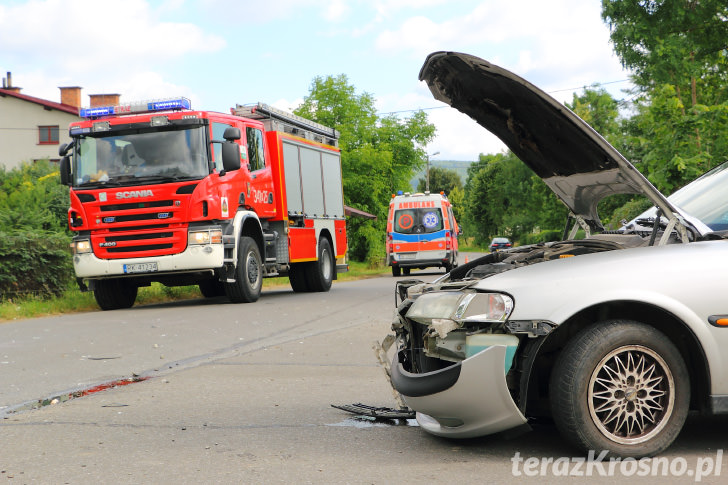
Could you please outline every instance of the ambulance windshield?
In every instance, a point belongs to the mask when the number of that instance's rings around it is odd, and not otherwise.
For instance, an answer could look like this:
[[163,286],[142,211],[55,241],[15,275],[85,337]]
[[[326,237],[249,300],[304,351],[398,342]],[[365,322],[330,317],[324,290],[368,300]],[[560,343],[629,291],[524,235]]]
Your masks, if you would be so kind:
[[395,212],[394,219],[394,231],[403,234],[412,234],[431,233],[443,230],[442,211],[438,208],[413,208],[411,209],[400,209]]
[[200,126],[189,129],[145,132],[135,132],[126,134],[86,135],[78,139],[75,150],[73,179],[75,186],[114,185],[128,185],[146,181],[160,182],[203,178],[209,174],[208,153],[204,128]]

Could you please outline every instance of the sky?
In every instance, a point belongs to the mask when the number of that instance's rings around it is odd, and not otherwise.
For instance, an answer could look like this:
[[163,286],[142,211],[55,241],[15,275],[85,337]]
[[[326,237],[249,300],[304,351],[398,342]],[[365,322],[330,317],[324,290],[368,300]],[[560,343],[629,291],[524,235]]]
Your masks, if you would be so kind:
[[21,93],[60,102],[60,86],[82,86],[82,104],[87,107],[89,94],[120,93],[122,102],[181,96],[191,99],[193,109],[227,112],[237,104],[264,102],[289,111],[299,104],[308,93],[315,77],[346,75],[357,94],[371,93],[380,116],[394,113],[403,118],[422,108],[437,129],[436,138],[425,148],[431,159],[476,161],[479,154],[497,153],[506,149],[500,141],[468,117],[434,99],[418,75],[427,54],[437,51],[456,51],[475,55],[520,75],[562,102],[568,102],[587,85],[600,84],[619,100],[631,86],[609,42],[609,28],[601,19],[599,0],[158,0],[0,0],[0,74],[12,73],[12,85],[23,88]]

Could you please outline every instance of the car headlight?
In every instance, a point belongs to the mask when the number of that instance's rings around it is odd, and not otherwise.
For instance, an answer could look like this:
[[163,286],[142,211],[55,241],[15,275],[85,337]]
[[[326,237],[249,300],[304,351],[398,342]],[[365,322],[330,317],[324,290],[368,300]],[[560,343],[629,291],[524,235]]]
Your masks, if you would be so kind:
[[71,243],[71,247],[74,254],[83,254],[92,252],[91,243],[89,239],[82,239],[80,240],[76,240]]
[[407,312],[406,317],[419,322],[429,324],[438,319],[445,319],[456,322],[460,325],[470,322],[503,322],[509,317],[513,309],[513,300],[510,296],[499,293],[460,292],[445,292],[424,293],[417,298]]
[[222,229],[211,229],[213,230],[190,231],[188,234],[188,245],[194,245],[222,244]]

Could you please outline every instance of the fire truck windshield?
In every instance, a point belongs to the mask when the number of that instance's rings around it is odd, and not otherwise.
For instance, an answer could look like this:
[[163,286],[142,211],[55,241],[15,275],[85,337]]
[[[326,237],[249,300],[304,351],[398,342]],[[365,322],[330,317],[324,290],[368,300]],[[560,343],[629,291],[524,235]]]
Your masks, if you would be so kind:
[[73,181],[75,186],[112,185],[131,185],[147,181],[161,182],[178,180],[199,179],[209,174],[208,152],[204,127],[200,126],[194,128],[163,131],[136,132],[127,134],[108,133],[97,133],[81,136],[76,144],[75,149]]

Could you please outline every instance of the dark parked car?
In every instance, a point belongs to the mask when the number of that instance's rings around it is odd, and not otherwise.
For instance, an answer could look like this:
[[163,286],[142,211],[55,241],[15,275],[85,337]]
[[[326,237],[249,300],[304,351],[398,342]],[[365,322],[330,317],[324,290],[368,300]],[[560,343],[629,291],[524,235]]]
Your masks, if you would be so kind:
[[499,250],[511,248],[512,244],[510,240],[506,238],[497,237],[492,240],[489,246],[490,252],[495,252]]
[[[429,55],[419,75],[437,98],[464,112],[495,134],[557,194],[576,220],[566,240],[519,247],[491,253],[459,267],[432,283],[402,281],[396,286],[397,313],[392,327],[397,337],[397,349],[391,370],[391,380],[426,432],[455,439],[478,436],[527,427],[534,418],[552,418],[563,437],[583,450],[607,450],[611,456],[640,457],[661,453],[676,439],[690,410],[706,414],[728,414],[728,241],[723,237],[728,229],[728,164],[716,168],[666,199],[639,171],[581,119],[546,93],[509,71],[467,54],[440,52]],[[619,193],[644,194],[656,207],[616,231],[605,231],[597,214],[597,204],[604,196]],[[578,228],[585,229],[586,239],[574,240]]]

